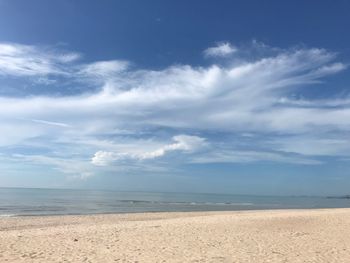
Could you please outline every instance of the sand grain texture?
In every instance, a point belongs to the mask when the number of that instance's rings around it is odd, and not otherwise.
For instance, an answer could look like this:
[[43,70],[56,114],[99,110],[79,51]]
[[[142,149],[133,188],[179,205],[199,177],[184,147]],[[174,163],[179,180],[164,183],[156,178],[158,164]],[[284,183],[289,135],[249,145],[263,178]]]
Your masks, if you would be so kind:
[[0,262],[187,262],[327,262],[350,262],[350,209],[326,209],[324,210],[294,210],[227,212],[162,213],[111,215],[34,217],[10,218],[0,218]]

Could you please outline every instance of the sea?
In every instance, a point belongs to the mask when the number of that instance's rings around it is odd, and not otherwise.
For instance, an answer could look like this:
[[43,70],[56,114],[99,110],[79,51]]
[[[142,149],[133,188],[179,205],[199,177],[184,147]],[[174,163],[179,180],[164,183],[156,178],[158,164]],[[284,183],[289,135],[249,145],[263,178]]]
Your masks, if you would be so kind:
[[267,209],[296,209],[319,208],[333,208],[350,207],[350,199],[346,198],[336,198],[312,196],[269,196],[247,195],[216,194],[184,193],[139,192],[127,192],[104,190],[39,189],[21,188],[0,188],[0,217],[23,216],[64,215],[74,215],[97,214],[120,213],[153,212],[218,211],[256,210]]

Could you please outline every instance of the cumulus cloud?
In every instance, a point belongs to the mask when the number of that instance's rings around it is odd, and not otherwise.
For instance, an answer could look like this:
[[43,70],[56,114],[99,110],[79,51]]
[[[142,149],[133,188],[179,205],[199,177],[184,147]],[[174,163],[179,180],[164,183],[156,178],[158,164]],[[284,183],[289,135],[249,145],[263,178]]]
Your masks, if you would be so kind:
[[147,152],[127,153],[123,152],[121,153],[101,151],[96,152],[94,156],[91,161],[94,164],[98,166],[105,166],[116,161],[123,160],[129,160],[127,159],[136,160],[140,160],[155,159],[161,157],[170,152],[175,151],[181,151],[189,153],[197,150],[205,145],[205,139],[197,136],[183,135],[178,135],[173,137],[174,143],[166,145],[162,147],[152,151]]
[[228,42],[224,42],[222,43],[218,43],[216,46],[207,48],[208,49],[204,50],[204,55],[207,57],[225,57],[232,54],[237,51],[237,48],[233,46],[229,43]]

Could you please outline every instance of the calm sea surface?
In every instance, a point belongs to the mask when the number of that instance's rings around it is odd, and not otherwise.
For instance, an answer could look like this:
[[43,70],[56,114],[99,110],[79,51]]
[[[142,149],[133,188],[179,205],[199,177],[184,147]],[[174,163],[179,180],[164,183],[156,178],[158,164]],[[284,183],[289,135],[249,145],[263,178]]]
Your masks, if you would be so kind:
[[177,211],[211,211],[271,209],[298,208],[325,208],[350,207],[350,199],[343,199],[320,197],[288,197],[266,196],[233,195],[215,194],[162,193],[142,192],[122,192],[98,190],[69,190],[47,189],[2,188],[0,189],[0,216],[54,215],[71,214],[86,214],[140,212]]

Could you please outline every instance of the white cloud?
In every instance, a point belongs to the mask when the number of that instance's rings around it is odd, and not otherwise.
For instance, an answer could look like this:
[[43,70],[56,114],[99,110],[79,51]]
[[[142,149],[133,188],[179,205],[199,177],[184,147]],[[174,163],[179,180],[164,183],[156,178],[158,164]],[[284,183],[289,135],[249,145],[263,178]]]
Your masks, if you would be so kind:
[[[266,160],[280,162],[317,164],[317,149],[325,154],[334,156],[343,155],[346,149],[340,149],[339,143],[334,143],[334,136],[348,133],[350,129],[350,97],[334,94],[331,99],[326,97],[318,100],[303,98],[303,90],[307,85],[321,82],[326,77],[346,69],[346,65],[337,61],[336,54],[322,49],[306,49],[278,50],[278,54],[223,65],[215,64],[205,67],[193,67],[189,65],[177,65],[158,70],[142,70],[130,68],[128,62],[116,60],[71,66],[69,62],[77,58],[63,58],[67,63],[58,62],[46,51],[42,52],[36,47],[17,45],[3,45],[0,51],[0,72],[11,76],[42,75],[58,72],[67,72],[76,79],[69,85],[75,85],[77,81],[93,83],[98,88],[93,92],[72,96],[34,96],[23,98],[0,97],[0,146],[32,146],[38,144],[49,151],[59,152],[63,155],[73,151],[79,156],[87,156],[86,163],[104,166],[116,162],[135,162],[141,160],[153,160],[174,151],[188,158],[183,162],[240,162]],[[247,134],[241,138],[250,142],[241,141],[239,147],[230,139],[226,138],[221,134]],[[212,146],[207,154],[195,151],[202,146],[204,136]],[[198,136],[174,136],[174,143],[168,144],[156,136],[170,138],[175,134],[198,134]],[[323,139],[324,150],[316,147],[317,143],[310,143],[311,138]],[[210,137],[204,134],[214,134],[215,139],[222,142],[213,144]],[[309,142],[314,151],[306,151],[304,142]],[[265,137],[276,136],[276,141],[267,143]],[[337,145],[334,151],[325,151],[327,147]],[[298,143],[293,143],[293,136],[297,136]],[[10,57],[9,64],[4,63],[6,57]],[[264,149],[258,148],[263,143]],[[24,67],[27,61],[29,68]]]
[[98,77],[99,78],[112,78],[116,76],[116,74],[117,74],[124,71],[128,68],[130,63],[126,61],[120,60],[112,60],[110,61],[101,61],[95,62],[82,66],[80,71],[79,73],[83,76],[94,78]]
[[297,156],[289,156],[280,152],[259,151],[247,150],[229,150],[231,151],[224,150],[222,151],[220,150],[211,152],[205,155],[197,156],[190,161],[193,163],[247,163],[260,161],[264,161],[286,163],[294,164],[311,165],[317,165],[323,163],[319,161],[314,159]]
[[108,165],[116,160],[119,160],[121,156],[120,155],[113,152],[99,151],[95,153],[91,161],[94,165],[100,166],[104,166]]
[[81,57],[82,56],[78,53],[74,53],[70,52],[72,53],[65,53],[56,55],[57,62],[58,61],[59,61],[63,63],[67,63],[76,61],[80,59]]
[[115,152],[97,151],[91,161],[94,164],[98,166],[105,166],[119,160],[140,160],[155,159],[161,157],[170,152],[175,151],[181,151],[189,153],[197,150],[205,145],[205,139],[197,136],[183,135],[178,135],[173,137],[175,143],[166,145],[162,147],[152,151],[146,152],[136,152],[132,153],[128,152],[117,153]]
[[69,178],[80,179],[86,179],[94,175],[93,167],[90,167],[89,163],[81,160],[75,159],[71,159],[58,156],[32,155],[15,154],[7,158],[12,161],[28,162],[34,164],[50,167],[63,173],[69,176]]
[[204,55],[208,57],[225,57],[232,54],[237,51],[237,48],[231,45],[231,44],[227,42],[222,42],[224,43],[218,43],[216,46],[207,48],[208,49],[204,50]]
[[9,43],[0,43],[0,75],[6,75],[18,77],[25,76],[45,76],[51,74],[68,74],[63,68],[63,64],[77,60],[80,56],[78,53],[58,53],[52,50],[49,50],[43,47],[39,48],[34,46],[24,45]]
[[65,123],[57,122],[56,122],[44,120],[33,119],[30,121],[41,124],[56,126],[61,127],[69,127],[71,126]]
[[271,141],[273,147],[280,151],[287,152],[295,153],[307,156],[350,156],[350,141],[346,136],[339,134],[334,135],[324,134],[312,134],[308,135],[296,135],[281,139],[276,139]]

